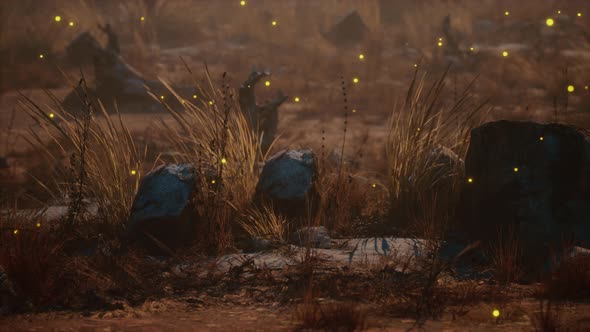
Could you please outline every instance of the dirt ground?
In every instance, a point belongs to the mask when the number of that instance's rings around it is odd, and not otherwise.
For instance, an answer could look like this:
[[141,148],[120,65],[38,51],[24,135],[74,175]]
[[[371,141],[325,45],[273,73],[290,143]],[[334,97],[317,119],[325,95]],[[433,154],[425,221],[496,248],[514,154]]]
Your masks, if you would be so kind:
[[[292,309],[287,307],[254,305],[203,305],[196,307],[180,302],[167,301],[146,304],[155,309],[149,310],[134,309],[111,312],[65,313],[56,313],[18,316],[0,320],[0,331],[156,331],[292,331],[297,329],[297,324],[293,317]],[[538,304],[532,300],[524,300],[515,306],[509,321],[492,318],[492,306],[483,304],[469,308],[467,312],[454,319],[448,316],[438,320],[429,320],[424,326],[416,327],[414,320],[370,314],[366,331],[406,331],[410,329],[429,331],[530,331],[534,328],[525,312],[533,312]],[[564,309],[562,315],[567,318],[569,331],[587,331],[590,327],[590,305],[576,305]]]

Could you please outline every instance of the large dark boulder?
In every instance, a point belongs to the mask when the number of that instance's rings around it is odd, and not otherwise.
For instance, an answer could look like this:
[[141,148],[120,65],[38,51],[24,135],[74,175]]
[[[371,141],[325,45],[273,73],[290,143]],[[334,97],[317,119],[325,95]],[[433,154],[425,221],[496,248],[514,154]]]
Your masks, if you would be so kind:
[[[160,166],[146,175],[141,181],[138,192],[133,203],[129,219],[127,223],[124,238],[131,242],[138,241],[142,246],[150,251],[167,252],[157,244],[158,240],[171,250],[189,242],[193,238],[197,217],[195,210],[190,202],[195,186],[195,167],[190,164],[170,164]],[[151,239],[156,237],[157,241]]]
[[255,200],[259,204],[264,203],[272,205],[276,212],[290,219],[298,219],[302,222],[310,213],[314,214],[317,207],[318,195],[315,185],[317,173],[317,161],[314,152],[310,149],[302,150],[284,150],[272,156],[265,164],[259,179],[256,190]]
[[328,32],[324,33],[324,37],[330,42],[336,46],[341,47],[350,47],[359,44],[365,37],[368,33],[370,31],[360,15],[357,11],[352,11],[336,23]]
[[471,142],[465,162],[466,179],[459,211],[466,235],[472,239],[494,240],[504,230],[513,230],[522,242],[524,253],[542,256],[571,241],[588,248],[590,242],[590,135],[588,131],[565,125],[509,121],[496,121],[483,125],[471,131]]

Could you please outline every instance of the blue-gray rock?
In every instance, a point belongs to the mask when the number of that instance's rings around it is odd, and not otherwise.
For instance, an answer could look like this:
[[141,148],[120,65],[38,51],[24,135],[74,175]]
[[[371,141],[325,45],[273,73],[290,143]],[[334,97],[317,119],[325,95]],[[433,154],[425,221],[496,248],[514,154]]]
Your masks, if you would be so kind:
[[197,216],[191,203],[191,197],[193,193],[195,184],[195,167],[190,164],[169,164],[158,167],[143,178],[133,204],[128,222],[126,226],[125,237],[131,241],[138,240],[148,249],[158,251],[159,247],[143,232],[147,232],[171,249],[175,248],[190,241],[197,220]]
[[462,201],[459,208],[459,215],[466,232],[471,239],[493,240],[498,236],[498,231],[512,229],[524,246],[524,250],[544,260],[541,254],[563,245],[563,241],[572,240],[577,244],[587,248],[590,243],[590,132],[567,125],[511,121],[497,121],[483,125],[471,131],[471,142],[465,162],[466,181],[462,193]]
[[331,243],[332,241],[328,231],[323,225],[318,227],[305,227],[296,231],[293,235],[293,241],[296,245],[303,246],[310,246],[316,248],[328,249],[331,248]]
[[[265,202],[271,203],[276,212],[288,218],[306,218],[309,212],[314,213],[317,203],[318,195],[315,186],[315,181],[317,169],[315,153],[310,149],[302,150],[288,150],[282,151],[272,156],[265,164],[262,171],[257,185],[255,199],[259,203]],[[312,210],[307,209],[310,205]]]

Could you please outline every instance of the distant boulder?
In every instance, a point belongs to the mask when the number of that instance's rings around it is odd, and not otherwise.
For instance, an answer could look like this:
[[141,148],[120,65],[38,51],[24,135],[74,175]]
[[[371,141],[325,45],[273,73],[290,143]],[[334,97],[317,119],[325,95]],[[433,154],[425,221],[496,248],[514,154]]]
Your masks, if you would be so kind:
[[5,157],[0,157],[0,169],[6,169],[10,168],[10,165],[7,158]]
[[302,150],[288,150],[282,151],[272,156],[265,164],[259,179],[256,190],[255,200],[259,203],[265,202],[272,204],[275,211],[288,218],[297,218],[301,220],[306,218],[309,213],[313,213],[317,207],[318,194],[315,187],[315,180],[317,173],[317,161],[314,152],[310,149]]
[[563,124],[543,124],[531,122],[499,121],[488,123],[472,130],[470,147],[465,161],[466,182],[463,189],[459,213],[467,235],[472,239],[492,240],[497,237],[500,229],[512,229],[523,243],[525,251],[539,257],[571,240],[584,247],[590,246],[590,132]]
[[324,34],[324,37],[333,44],[339,47],[348,47],[353,46],[363,41],[369,30],[359,13],[355,10],[344,17],[335,24],[329,31]]
[[195,181],[195,167],[190,164],[170,164],[160,166],[145,176],[142,180],[135,198],[127,224],[124,238],[130,242],[139,241],[143,247],[151,251],[164,251],[151,237],[153,237],[170,249],[174,249],[189,242],[193,235],[196,223],[198,218],[191,203],[191,197],[194,191]]

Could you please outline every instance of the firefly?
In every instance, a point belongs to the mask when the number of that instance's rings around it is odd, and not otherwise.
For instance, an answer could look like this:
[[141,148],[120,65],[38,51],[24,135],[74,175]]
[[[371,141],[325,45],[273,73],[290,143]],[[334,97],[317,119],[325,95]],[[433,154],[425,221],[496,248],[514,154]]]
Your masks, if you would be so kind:
[[356,109],[352,109],[352,113],[356,113],[358,111]]
[[216,180],[212,180],[211,183],[214,184],[216,183]]
[[473,178],[468,178],[467,182],[469,183],[473,183]]
[[193,99],[197,99],[197,95],[195,95],[197,94],[193,95]]
[[61,18],[62,20],[61,16],[57,15],[59,16],[55,16],[54,18],[55,22],[61,22]]
[[359,58],[361,61],[364,60],[365,57],[364,54],[359,54]]
[[519,168],[518,167],[514,167],[513,171],[515,172],[515,173],[519,171]]
[[272,26],[276,26],[277,24],[277,22],[278,21],[274,20],[271,22]]
[[439,47],[442,47],[443,46],[443,42],[441,41],[439,41],[438,44]]
[[360,81],[359,80],[356,76],[354,79],[353,77],[353,83],[356,84]]
[[41,226],[41,223],[37,223],[36,226],[38,228],[42,227]]
[[372,185],[373,188],[376,188],[376,184],[374,182]]
[[508,51],[503,51],[502,54],[503,57],[508,57],[509,54]]
[[44,54],[39,54],[39,58],[42,59],[44,58]]
[[568,85],[567,90],[569,93],[573,93],[575,91],[575,87],[572,85]]
[[240,1],[240,5],[243,6],[247,5],[246,4],[246,2],[247,1],[244,0]]
[[144,22],[145,21],[145,17],[143,16],[141,16],[140,19],[141,22]]
[[136,175],[137,174],[136,170],[131,170],[131,175]]
[[300,98],[299,97],[295,97],[294,100],[297,104],[300,100]]
[[581,17],[582,15],[581,11],[580,13],[579,11],[577,14],[578,17]]
[[267,80],[266,82],[265,80],[265,86],[269,87],[271,83],[269,83],[271,82]]
[[550,27],[554,25],[554,20],[552,18],[548,18],[546,21],[546,25]]
[[418,66],[418,64],[414,64],[414,67],[417,68]]
[[588,88],[587,84],[584,88],[585,90],[589,90],[589,86]]
[[543,135],[542,137],[541,135],[539,138],[540,141],[543,141],[544,139]]
[[67,24],[71,27],[75,26],[74,25],[74,22],[72,21],[71,21]]
[[213,105],[214,104],[213,101],[209,101],[209,105]]
[[222,164],[226,164],[227,162],[228,161],[224,158],[222,158],[221,161]]
[[17,235],[19,232],[18,228],[17,230],[16,228],[13,232],[14,235]]
[[560,14],[561,14],[561,10],[558,10],[557,13]]
[[470,51],[472,52],[476,50],[475,49],[474,47],[470,47]]
[[165,96],[163,95],[161,95],[160,98],[162,100],[164,100]]
[[54,113],[49,113],[49,117],[53,119],[55,117]]
[[509,16],[510,14],[510,12],[509,11],[505,11],[505,16]]
[[494,309],[492,312],[492,316],[495,318],[498,318],[500,315],[500,311],[498,309]]

